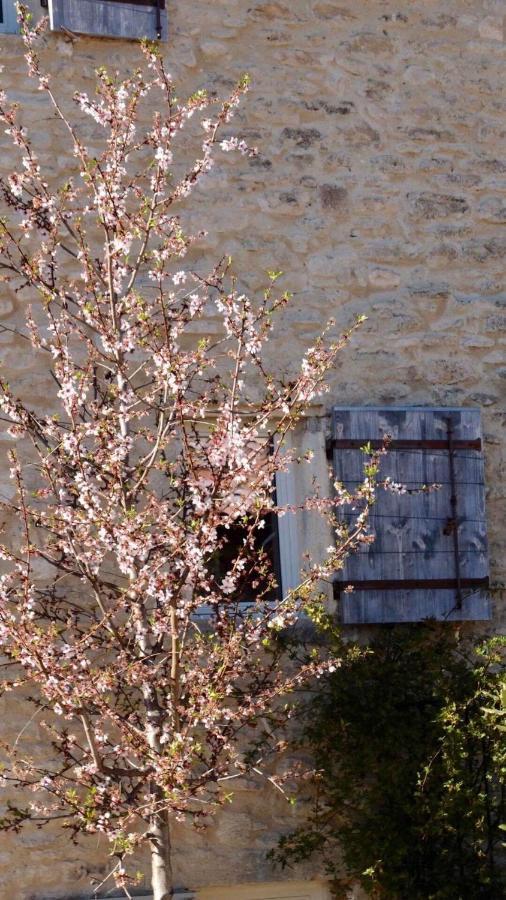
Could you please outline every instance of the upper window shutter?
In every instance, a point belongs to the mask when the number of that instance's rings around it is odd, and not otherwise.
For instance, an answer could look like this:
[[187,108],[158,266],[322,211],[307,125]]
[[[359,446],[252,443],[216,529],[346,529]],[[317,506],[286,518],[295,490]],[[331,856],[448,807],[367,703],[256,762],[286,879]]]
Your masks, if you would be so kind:
[[73,32],[99,36],[105,36],[129,39],[137,39],[142,38],[167,40],[167,19],[166,0],[113,0],[49,0],[49,12],[51,29],[56,31],[66,29]]
[[15,0],[0,0],[0,33],[14,33],[18,31],[16,8]]
[[[370,516],[370,531],[376,539],[347,558],[344,569],[336,574],[335,590],[343,623],[379,623],[418,621],[428,618],[440,620],[484,620],[490,618],[485,510],[485,495],[480,416],[478,409],[425,408],[333,408],[333,455],[335,478],[352,492],[363,479],[364,453],[359,449],[369,442],[376,448],[382,446],[386,437],[391,438],[387,454],[382,458],[379,480],[388,477],[406,487],[408,493],[398,494],[380,488]],[[420,487],[440,484],[439,489],[423,492]],[[349,508],[343,508],[343,515],[349,517]]]

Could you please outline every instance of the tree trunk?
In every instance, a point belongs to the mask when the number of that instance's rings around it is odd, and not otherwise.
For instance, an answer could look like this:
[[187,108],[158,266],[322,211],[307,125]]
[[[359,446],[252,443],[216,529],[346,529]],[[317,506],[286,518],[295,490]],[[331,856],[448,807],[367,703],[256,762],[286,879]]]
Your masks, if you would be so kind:
[[171,860],[170,835],[168,817],[168,812],[153,815],[150,827],[151,875],[151,879],[153,895],[153,900],[171,900],[173,893],[173,882]]
[[[173,896],[173,877],[171,861],[171,841],[169,823],[169,810],[163,809],[165,799],[163,789],[153,781],[150,786],[150,790],[154,811],[150,819],[149,830],[149,842],[151,858],[151,881],[154,900],[170,900]],[[146,710],[146,734],[147,742],[155,757],[159,757],[162,749],[160,740],[161,728],[161,711],[155,688],[151,680],[145,680],[141,686]],[[145,607],[140,604],[138,610],[137,638],[144,657],[149,658],[152,651]]]

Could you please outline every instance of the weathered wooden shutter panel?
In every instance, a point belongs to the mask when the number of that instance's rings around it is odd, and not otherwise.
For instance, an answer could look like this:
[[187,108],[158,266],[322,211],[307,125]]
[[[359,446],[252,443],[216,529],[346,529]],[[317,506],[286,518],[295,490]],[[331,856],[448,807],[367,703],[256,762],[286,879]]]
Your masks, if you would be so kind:
[[[49,0],[50,27],[54,30],[68,29],[73,32],[99,36],[105,36],[129,39],[137,39],[142,38],[167,40],[168,29],[166,4],[165,0],[161,0],[157,7],[157,0],[131,0],[127,2],[120,0]],[[160,35],[158,31],[158,23],[160,27]]]
[[15,0],[1,0],[0,5],[0,33],[14,33],[18,31],[16,8]]
[[[381,489],[369,523],[375,542],[347,558],[344,570],[335,577],[342,621],[346,623],[373,623],[419,621],[429,617],[441,620],[481,620],[490,618],[485,510],[485,496],[480,417],[479,409],[459,409],[333,408],[333,459],[336,478],[351,490],[362,480],[365,457],[359,448],[369,441],[382,442],[387,435],[392,438],[392,444],[381,465],[380,479],[388,477],[414,491],[424,485],[441,484],[441,489],[427,493],[395,494]],[[355,585],[350,593],[344,591],[345,585]],[[451,443],[453,466],[450,461]]]

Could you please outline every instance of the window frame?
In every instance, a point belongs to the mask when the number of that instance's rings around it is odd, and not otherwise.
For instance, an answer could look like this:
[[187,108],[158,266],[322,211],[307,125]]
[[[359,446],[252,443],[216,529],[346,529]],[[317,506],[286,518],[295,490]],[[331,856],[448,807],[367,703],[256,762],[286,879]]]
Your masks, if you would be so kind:
[[[301,555],[299,537],[299,524],[296,513],[288,512],[284,515],[276,517],[277,543],[279,578],[282,597],[286,597],[289,592],[299,587],[301,579]],[[292,465],[287,471],[277,471],[276,476],[276,503],[280,506],[296,505],[296,474]]]

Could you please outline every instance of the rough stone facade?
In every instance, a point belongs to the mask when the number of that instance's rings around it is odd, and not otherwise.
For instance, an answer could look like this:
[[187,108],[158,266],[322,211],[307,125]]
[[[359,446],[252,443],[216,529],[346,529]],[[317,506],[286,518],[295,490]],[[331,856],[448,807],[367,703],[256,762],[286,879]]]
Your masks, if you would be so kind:
[[[204,85],[223,92],[246,70],[253,76],[253,88],[236,121],[235,131],[261,149],[257,160],[222,161],[192,204],[191,219],[208,229],[208,254],[232,253],[246,290],[261,287],[266,269],[282,269],[295,298],[282,333],[271,349],[288,371],[324,320],[332,315],[343,329],[360,313],[369,318],[339,361],[329,401],[344,404],[479,406],[483,410],[494,624],[498,629],[505,614],[500,592],[505,580],[506,541],[501,463],[506,445],[504,332],[506,296],[503,275],[506,252],[506,179],[505,10],[503,0],[413,0],[409,3],[376,0],[168,0],[170,39],[165,51],[173,73],[186,92]],[[264,857],[276,834],[290,827],[292,812],[274,792],[246,782],[235,785],[237,804],[207,834],[177,833],[176,867],[180,884],[195,886],[283,878],[271,870]],[[107,866],[106,849],[94,838],[76,848],[64,837],[44,831],[25,830],[18,836],[0,837],[0,897],[4,900],[24,900],[68,896],[88,889],[90,873]],[[3,86],[22,105],[24,121],[51,176],[68,169],[60,132],[41,95],[26,81],[20,39],[14,35],[0,35]],[[103,63],[120,68],[135,64],[138,48],[126,42],[49,35],[45,52],[64,94],[92,86],[94,68]],[[44,398],[46,377],[12,334],[1,333],[2,364],[12,383],[29,385],[35,400]],[[12,735],[22,732],[28,751],[41,740],[36,720],[28,724],[18,701],[1,699],[2,726]],[[1,295],[0,325],[19,313],[14,296]],[[8,139],[1,135],[0,168],[9,167]],[[289,877],[319,874],[310,869]]]

